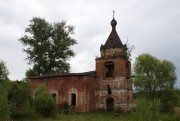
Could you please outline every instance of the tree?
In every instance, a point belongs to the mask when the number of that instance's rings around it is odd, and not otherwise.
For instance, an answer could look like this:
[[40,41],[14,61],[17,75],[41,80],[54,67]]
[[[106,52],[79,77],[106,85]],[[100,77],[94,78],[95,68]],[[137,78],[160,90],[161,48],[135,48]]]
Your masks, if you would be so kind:
[[8,79],[9,81],[8,76],[9,73],[8,72],[7,66],[6,68],[5,62],[4,62],[0,60],[0,121],[2,120],[3,121],[8,119],[9,117],[10,112],[9,109],[8,101],[7,97],[8,93]]
[[173,112],[175,104],[176,106],[178,97],[176,93],[175,92],[174,88],[176,77],[176,69],[173,63],[169,61],[165,60],[162,60],[162,61],[156,58],[149,54],[142,54],[137,57],[134,66],[134,76],[135,74],[134,82],[134,86],[136,90],[137,91],[144,97],[151,100],[156,100],[154,99],[159,98],[161,103],[161,111],[166,112]]
[[0,121],[3,121],[8,119],[9,117],[10,112],[9,109],[8,101],[7,97],[8,91],[6,87],[7,85],[2,84],[4,83],[0,83]]
[[44,85],[41,85],[36,92],[35,95],[34,103],[36,111],[43,116],[48,117],[52,117],[56,116],[56,102],[52,96],[48,91]]
[[25,46],[24,51],[27,55],[28,64],[33,65],[33,68],[28,70],[26,74],[28,76],[32,76],[50,73],[57,72],[69,72],[70,65],[67,61],[68,59],[69,61],[70,57],[74,56],[74,51],[70,48],[75,44],[77,44],[76,40],[71,37],[70,35],[74,34],[74,27],[70,25],[66,25],[65,21],[54,23],[53,24],[49,23],[44,19],[35,17],[31,20],[29,25],[25,30],[25,35],[18,40]]
[[173,89],[175,83],[176,77],[176,69],[173,63],[169,61],[165,60],[162,60],[162,61],[153,56],[149,54],[142,54],[137,57],[134,66],[134,76],[135,74],[134,82],[134,86],[137,92],[138,91],[142,91],[147,94],[144,96],[148,96],[148,98],[155,98],[158,96],[157,91],[163,90],[166,89]]
[[8,80],[8,75],[9,73],[6,66],[5,62],[4,62],[0,60],[0,81],[3,81]]

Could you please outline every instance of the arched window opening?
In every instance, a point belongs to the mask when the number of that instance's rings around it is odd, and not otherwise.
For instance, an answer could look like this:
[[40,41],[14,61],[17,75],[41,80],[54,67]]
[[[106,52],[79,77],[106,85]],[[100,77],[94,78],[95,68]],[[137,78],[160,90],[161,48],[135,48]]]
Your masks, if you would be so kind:
[[69,105],[76,107],[78,106],[78,94],[77,89],[73,88],[72,87],[69,91]]
[[51,94],[53,98],[57,103],[58,101],[58,92],[56,91],[50,91]]
[[105,65],[105,77],[114,77],[114,63],[112,62],[106,62]]
[[72,106],[76,106],[76,94],[75,93],[71,93],[71,104]]
[[55,100],[57,96],[56,93],[52,93],[52,96]]

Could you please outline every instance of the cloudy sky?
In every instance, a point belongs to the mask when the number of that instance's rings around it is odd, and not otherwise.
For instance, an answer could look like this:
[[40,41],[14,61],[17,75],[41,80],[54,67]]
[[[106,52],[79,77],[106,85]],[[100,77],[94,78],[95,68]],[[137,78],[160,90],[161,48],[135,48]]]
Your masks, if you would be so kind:
[[148,53],[160,59],[166,59],[174,63],[177,69],[177,87],[180,87],[180,12],[180,0],[0,0],[0,59],[6,62],[7,68],[9,69],[10,75],[9,76],[11,80],[21,80],[25,75],[25,71],[31,66],[27,66],[26,55],[22,50],[23,47],[18,39],[23,36],[25,28],[28,26],[30,18],[37,17],[45,18],[48,22],[56,22],[66,20],[68,24],[75,26],[75,35],[72,36],[77,40],[78,44],[72,47],[76,54],[76,56],[70,60],[71,66],[71,72],[81,72],[95,70],[95,57],[100,54],[100,45],[104,44],[111,31],[110,21],[112,20],[112,11],[115,10],[115,18],[117,21],[117,31],[123,43],[125,43],[128,37],[128,43],[135,46],[135,49],[132,53],[132,63],[139,54]]

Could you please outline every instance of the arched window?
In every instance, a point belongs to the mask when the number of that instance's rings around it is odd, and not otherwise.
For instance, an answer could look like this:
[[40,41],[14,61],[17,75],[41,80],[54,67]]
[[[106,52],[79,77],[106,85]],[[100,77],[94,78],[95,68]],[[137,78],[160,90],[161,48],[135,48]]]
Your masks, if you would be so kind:
[[74,106],[76,105],[76,93],[71,93],[71,105]]
[[106,62],[105,65],[105,77],[114,77],[114,63],[112,62]]
[[53,98],[57,103],[58,101],[58,92],[56,91],[50,91],[51,94]]
[[69,104],[72,106],[77,106],[77,89],[72,88],[72,89],[69,90]]

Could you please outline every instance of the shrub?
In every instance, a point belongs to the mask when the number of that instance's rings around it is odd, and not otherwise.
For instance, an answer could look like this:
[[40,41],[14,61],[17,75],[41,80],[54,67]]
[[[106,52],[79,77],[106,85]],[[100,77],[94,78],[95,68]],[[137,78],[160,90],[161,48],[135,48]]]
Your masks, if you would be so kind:
[[119,106],[117,107],[116,107],[114,111],[114,115],[115,117],[119,117],[123,112],[122,108]]
[[133,119],[136,119],[138,121],[157,121],[159,116],[160,106],[160,101],[158,100],[151,101],[149,100],[143,99],[139,99],[136,101],[136,105],[134,111],[132,115],[133,115]]
[[71,112],[71,106],[68,106],[70,105],[66,102],[63,103],[63,109],[62,107],[61,113],[64,113],[62,114],[66,113],[66,114]]
[[180,121],[180,115],[176,114],[166,114],[162,119],[162,121]]
[[178,96],[176,92],[174,90],[166,89],[165,91],[164,89],[161,93],[161,99],[160,97],[161,105],[161,111],[167,113],[174,113],[175,110],[174,109],[177,104],[178,106]]
[[10,108],[10,114],[13,119],[18,119],[27,117],[27,115],[32,115],[30,116],[28,117],[32,117],[35,115],[31,113],[33,112],[32,105],[32,98],[30,94],[30,90],[29,83],[21,81],[12,81],[14,82],[10,82],[8,97],[8,101]]
[[35,95],[34,103],[35,109],[37,112],[38,113],[43,116],[46,117],[55,117],[57,112],[57,108],[55,100],[53,98],[44,85],[41,85],[38,89]]

